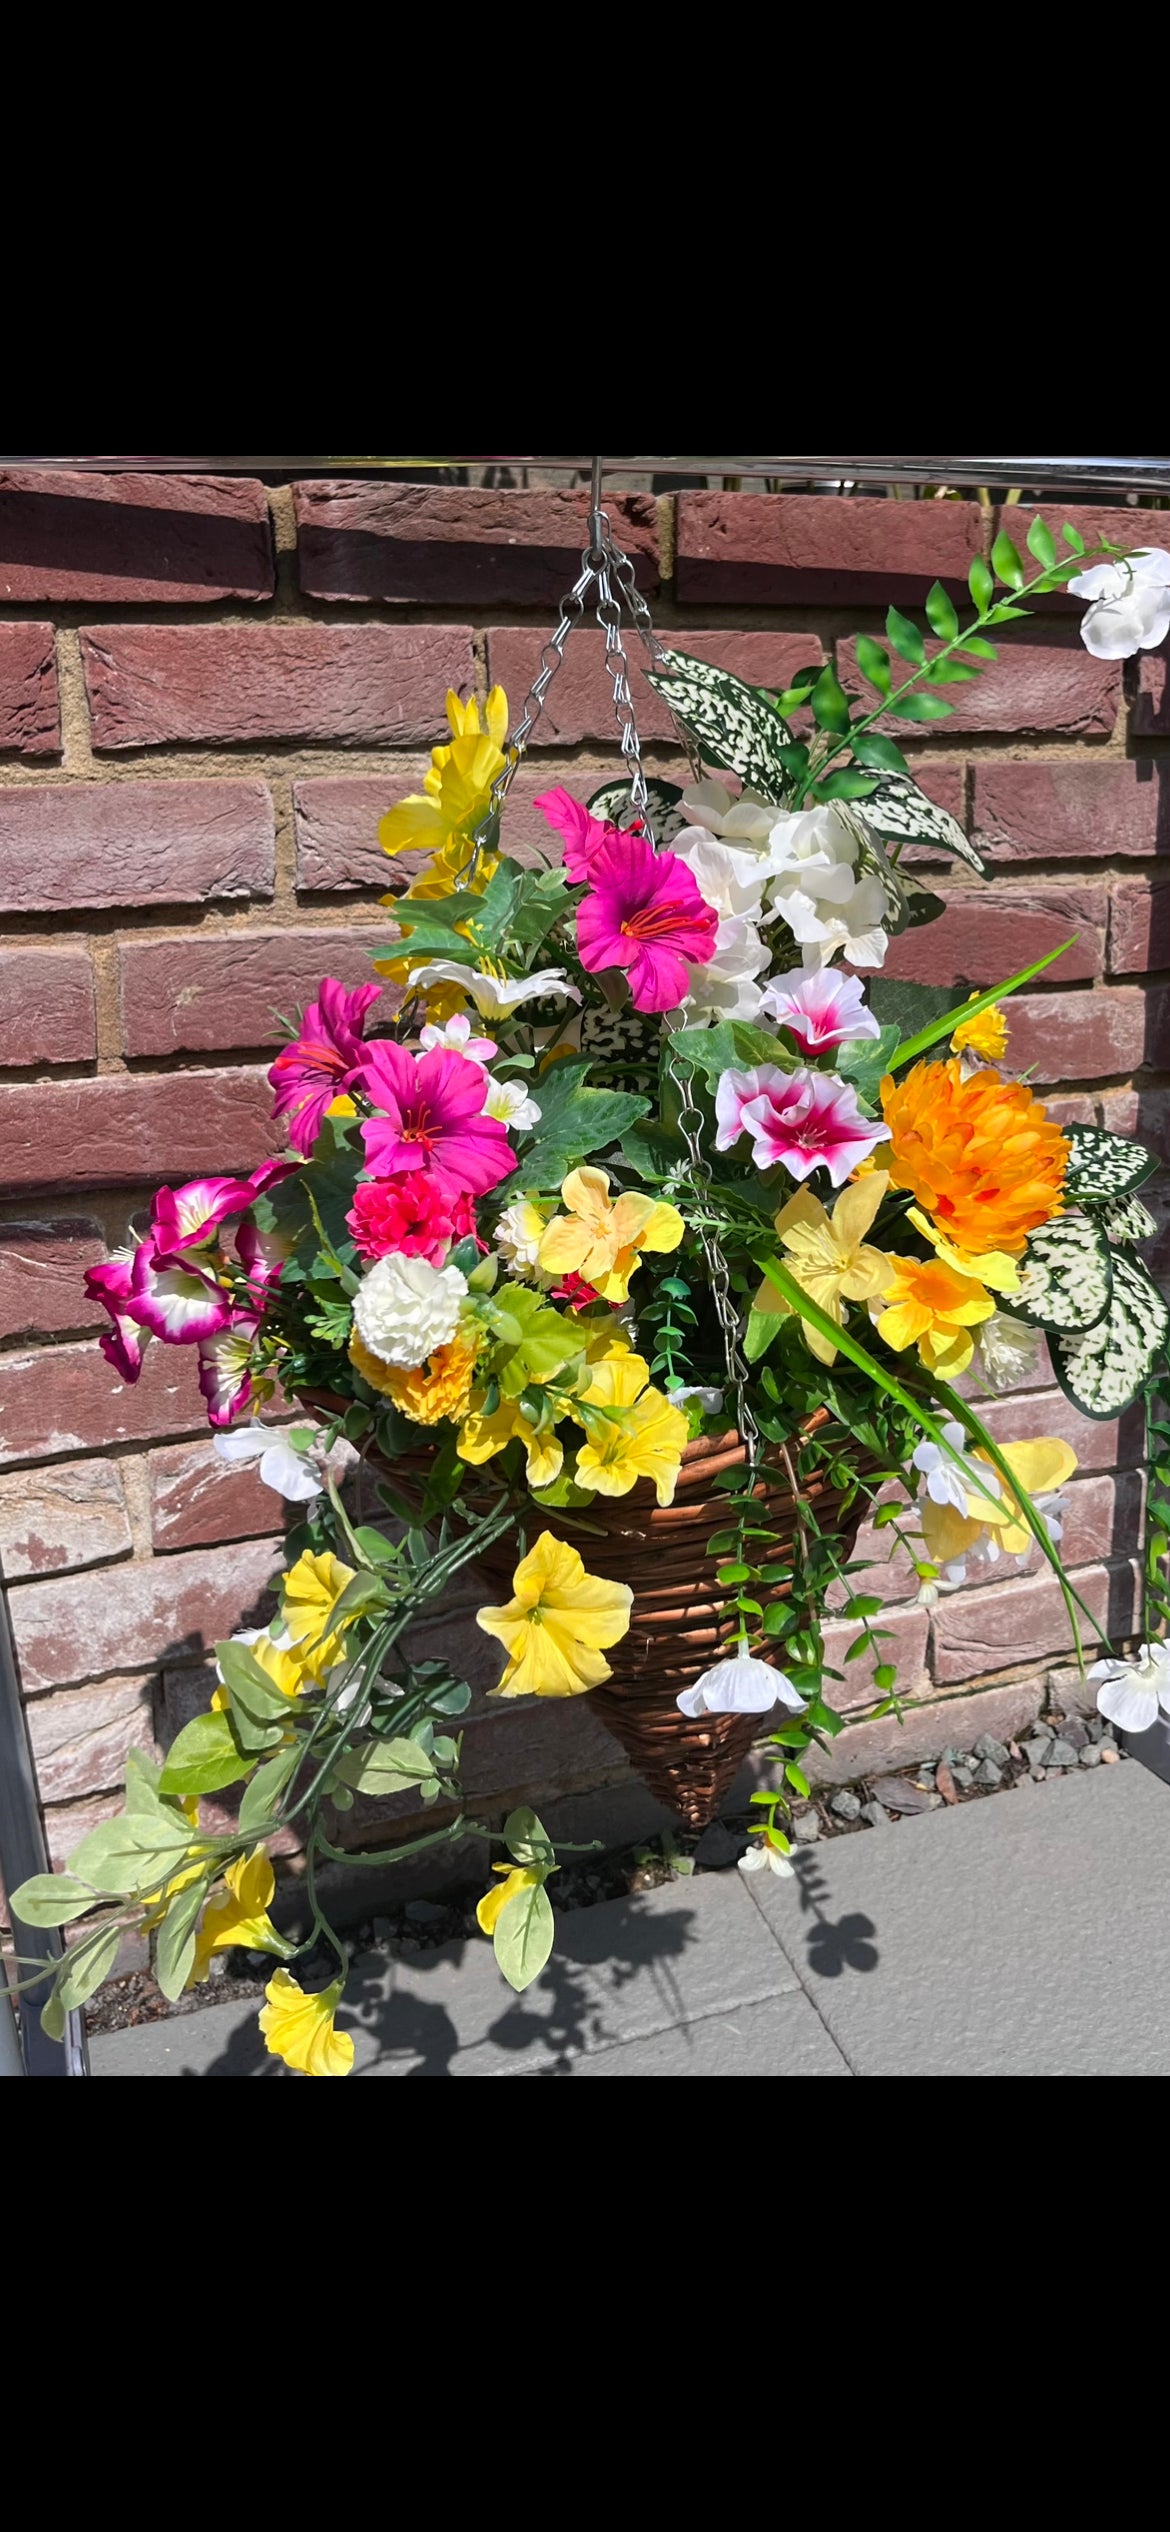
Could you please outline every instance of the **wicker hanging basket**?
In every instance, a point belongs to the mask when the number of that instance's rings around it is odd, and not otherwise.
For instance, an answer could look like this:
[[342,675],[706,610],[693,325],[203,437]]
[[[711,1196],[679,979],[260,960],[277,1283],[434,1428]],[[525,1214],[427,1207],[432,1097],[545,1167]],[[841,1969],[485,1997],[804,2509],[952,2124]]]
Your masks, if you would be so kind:
[[[714,1482],[720,1475],[744,1465],[746,1453],[735,1435],[692,1441],[684,1453],[673,1505],[660,1509],[651,1483],[643,1481],[619,1500],[600,1497],[578,1521],[541,1508],[538,1524],[577,1548],[591,1571],[631,1587],[634,1597],[629,1634],[607,1654],[613,1679],[590,1694],[590,1709],[621,1745],[651,1792],[693,1830],[714,1819],[760,1729],[759,1716],[683,1717],[675,1700],[718,1659],[734,1627],[706,1543],[729,1521],[728,1497]],[[785,1470],[766,1465],[757,1494],[761,1507],[777,1535],[768,1555],[782,1563],[798,1529],[798,1511]],[[802,1500],[816,1515],[819,1528],[837,1538],[843,1563],[851,1553],[861,1518],[859,1506],[843,1515],[840,1497],[815,1475],[802,1483]],[[391,1461],[369,1458],[405,1498],[421,1504],[431,1453]],[[480,1564],[503,1600],[509,1598],[517,1548],[508,1536],[484,1554]],[[313,1392],[304,1403],[334,1412],[346,1402]],[[810,1434],[831,1421],[823,1409],[805,1427]],[[767,1596],[785,1598],[786,1585]]]

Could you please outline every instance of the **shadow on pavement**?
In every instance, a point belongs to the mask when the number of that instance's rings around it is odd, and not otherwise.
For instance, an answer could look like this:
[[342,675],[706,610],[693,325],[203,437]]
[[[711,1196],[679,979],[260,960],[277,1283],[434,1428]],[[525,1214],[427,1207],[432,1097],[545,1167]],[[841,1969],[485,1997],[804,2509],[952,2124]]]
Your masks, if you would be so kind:
[[812,1915],[814,1921],[805,1936],[809,1970],[819,1977],[835,1980],[847,1971],[864,1975],[876,1969],[879,1961],[875,1925],[866,1915],[855,1913],[835,1921],[825,1911],[830,1892],[816,1857],[807,1853],[798,1859],[795,1866],[802,1915]]

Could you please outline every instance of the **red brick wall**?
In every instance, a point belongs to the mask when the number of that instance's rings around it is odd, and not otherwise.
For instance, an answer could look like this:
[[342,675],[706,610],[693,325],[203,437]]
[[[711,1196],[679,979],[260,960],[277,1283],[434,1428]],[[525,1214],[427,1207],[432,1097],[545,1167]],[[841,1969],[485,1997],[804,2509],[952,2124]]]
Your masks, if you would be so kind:
[[[92,1344],[81,1271],[125,1232],[160,1177],[243,1168],[274,1148],[265,1078],[276,1011],[306,999],[323,971],[359,979],[389,873],[375,841],[380,811],[418,784],[446,691],[504,681],[518,707],[585,534],[585,496],[382,485],[0,476],[0,1263],[0,1547],[53,1851],[64,1852],[119,1783],[123,1752],[192,1708],[208,1643],[256,1611],[279,1550],[276,1498],[213,1459],[189,1357],[154,1347],[138,1390],[123,1389]],[[1170,714],[1162,657],[1126,669],[1089,658],[1068,602],[1026,625],[937,736],[909,743],[930,787],[986,845],[996,877],[988,890],[948,868],[941,884],[958,912],[895,946],[889,972],[974,985],[992,981],[1075,930],[1079,939],[1046,988],[1015,1005],[1013,1056],[1066,1095],[1065,1113],[1139,1130],[1170,1158],[1170,827],[1161,792]],[[772,685],[879,621],[886,600],[917,601],[935,576],[956,589],[995,529],[975,505],[693,493],[610,505],[659,617],[686,646]],[[1001,1711],[985,1682],[1036,1670],[1066,1644],[1060,1598],[1045,1579],[965,1590],[929,1620],[913,1608],[912,1578],[893,1574],[905,1690],[956,1697],[955,1737]],[[1129,1632],[1140,1493],[1136,1431],[1082,1423],[1050,1392],[996,1409],[1004,1432],[1069,1431],[1083,1457],[1066,1544],[1086,1596]],[[583,1709],[475,1715],[468,1738],[470,1786],[491,1801],[522,1788],[580,1787],[621,1776],[621,1756]],[[576,636],[510,815],[522,837],[537,788],[614,764],[600,637]],[[650,763],[675,769],[664,712],[643,687]],[[1163,541],[1163,520],[1124,512],[1112,524],[1129,543]],[[456,1619],[483,1688],[494,1674],[485,1641]]]

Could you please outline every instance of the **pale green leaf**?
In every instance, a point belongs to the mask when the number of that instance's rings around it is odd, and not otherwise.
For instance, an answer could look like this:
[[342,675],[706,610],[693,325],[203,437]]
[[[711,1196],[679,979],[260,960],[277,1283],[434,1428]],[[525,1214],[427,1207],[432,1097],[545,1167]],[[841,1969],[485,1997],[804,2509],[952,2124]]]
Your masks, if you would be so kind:
[[516,1992],[524,1992],[540,1974],[552,1951],[555,1930],[552,1907],[542,1883],[527,1886],[516,1893],[503,1909],[496,1923],[493,1940],[496,1961],[504,1978]]

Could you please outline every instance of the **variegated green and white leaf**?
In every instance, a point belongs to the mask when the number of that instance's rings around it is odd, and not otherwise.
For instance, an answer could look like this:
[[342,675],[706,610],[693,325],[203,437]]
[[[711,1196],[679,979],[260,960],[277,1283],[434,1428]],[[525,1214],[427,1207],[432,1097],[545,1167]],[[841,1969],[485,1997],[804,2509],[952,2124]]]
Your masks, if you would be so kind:
[[[681,809],[682,792],[678,786],[655,779],[646,783],[648,811],[656,843],[668,846],[688,823],[686,812]],[[587,806],[592,816],[603,822],[621,825],[628,820],[631,810],[631,784],[627,781],[615,781],[604,786],[589,799]]]
[[733,774],[767,801],[782,804],[789,790],[789,780],[780,751],[792,742],[788,726],[767,696],[725,671],[677,651],[665,652],[671,672],[647,672],[650,685],[661,695],[704,763]]
[[953,816],[933,801],[908,777],[895,773],[881,773],[876,776],[877,788],[865,800],[861,811],[868,825],[886,841],[920,844],[943,849],[963,861],[980,876],[986,876],[986,864]]
[[1065,1129],[1072,1148],[1064,1189],[1067,1202],[1078,1204],[1114,1200],[1131,1194],[1157,1172],[1158,1164],[1140,1144],[1095,1127],[1073,1124]]
[[1109,1306],[1112,1287],[1112,1258],[1104,1232],[1097,1222],[1081,1214],[1062,1215],[1032,1233],[1020,1264],[1020,1292],[1005,1299],[1002,1307],[1033,1325],[1050,1330],[1078,1332],[1091,1328],[1103,1318]]
[[1093,1209],[1094,1218],[1099,1221],[1111,1243],[1127,1247],[1151,1238],[1157,1230],[1156,1220],[1138,1196],[1134,1195],[1114,1202],[1096,1204]]
[[1120,1251],[1113,1258],[1113,1290],[1109,1309],[1102,1321],[1083,1335],[1050,1336],[1049,1348],[1055,1373],[1066,1395],[1089,1419],[1109,1421],[1137,1399],[1170,1335],[1170,1310],[1142,1262]]

